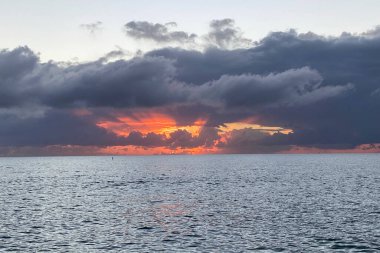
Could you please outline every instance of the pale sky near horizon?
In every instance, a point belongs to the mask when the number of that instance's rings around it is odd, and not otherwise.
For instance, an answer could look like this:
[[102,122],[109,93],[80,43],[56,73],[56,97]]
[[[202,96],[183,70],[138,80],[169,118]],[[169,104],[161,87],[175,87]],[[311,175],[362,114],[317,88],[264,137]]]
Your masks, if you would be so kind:
[[[139,49],[149,50],[152,44],[142,44],[127,38],[122,29],[124,24],[130,21],[147,21],[155,23],[165,23],[173,21],[179,25],[176,29],[185,31],[190,33],[203,34],[207,33],[209,22],[214,19],[232,18],[248,38],[259,40],[272,31],[283,31],[293,28],[300,32],[310,31],[323,35],[339,35],[344,31],[354,33],[360,33],[373,28],[380,23],[380,1],[376,0],[345,1],[341,0],[324,1],[288,0],[281,1],[271,0],[264,1],[232,0],[205,0],[181,1],[167,0],[155,1],[141,0],[137,1],[119,0],[106,1],[102,0],[34,0],[0,0],[0,49],[11,49],[24,44],[40,54],[43,61],[51,59],[58,61],[76,60],[81,61],[95,60],[110,51],[118,47],[134,52]],[[93,23],[98,21],[102,21],[102,30],[93,35],[81,28],[81,24]]]

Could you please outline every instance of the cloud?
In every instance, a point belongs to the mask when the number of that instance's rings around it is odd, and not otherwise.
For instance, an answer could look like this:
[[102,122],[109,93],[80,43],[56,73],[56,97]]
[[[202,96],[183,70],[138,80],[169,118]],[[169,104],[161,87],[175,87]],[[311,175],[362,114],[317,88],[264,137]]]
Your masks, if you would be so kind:
[[[66,66],[53,62],[42,63],[36,53],[26,47],[0,51],[0,146],[103,145],[132,145],[150,147],[184,148],[215,145],[230,152],[266,152],[283,150],[292,146],[315,147],[339,147],[352,148],[363,144],[380,143],[379,95],[380,85],[380,39],[375,30],[360,34],[343,34],[338,37],[325,37],[311,33],[299,34],[293,31],[271,33],[250,48],[230,49],[212,47],[202,51],[188,50],[177,48],[165,48],[152,51],[131,59],[113,61],[103,60]],[[157,133],[143,134],[137,130],[129,136],[120,137],[96,125],[100,117],[111,115],[114,111],[137,110],[143,108],[150,110],[160,110],[174,119],[178,125],[190,125],[200,118],[207,120],[205,127],[198,136],[184,130],[179,130],[164,136]],[[216,128],[226,123],[242,121],[253,118],[255,123],[265,126],[276,126],[292,129],[294,133],[269,135],[254,129],[230,133],[221,143],[222,134]],[[91,110],[94,114],[87,118],[71,115],[71,110],[79,108]],[[214,27],[225,26],[222,22]],[[87,138],[82,131],[88,132]]]
[[26,48],[18,48],[12,51],[1,51],[0,56],[0,64],[11,65],[13,70],[5,72],[0,78],[0,86],[3,91],[0,96],[2,107],[12,107],[29,106],[33,104],[52,107],[118,107],[122,108],[131,107],[154,107],[183,100],[186,92],[182,84],[173,81],[175,71],[171,61],[162,57],[152,57],[136,58],[127,61],[123,60],[106,63],[102,60],[89,63],[64,66],[63,67],[52,62],[46,63],[39,63],[38,58]]
[[132,21],[125,24],[124,28],[127,35],[134,38],[139,39],[145,39],[150,40],[161,43],[165,43],[176,42],[181,43],[194,42],[194,40],[197,36],[194,34],[189,34],[183,31],[170,31],[171,28],[177,26],[176,22],[171,22],[164,24],[156,23],[152,23],[145,21]]
[[244,108],[252,110],[259,109],[262,107],[287,107],[300,106],[328,98],[338,96],[348,90],[352,89],[352,85],[328,86],[321,87],[323,79],[318,72],[307,67],[299,69],[292,69],[276,74],[271,73],[265,76],[259,75],[245,74],[233,76],[225,75],[219,79],[205,84],[199,87],[199,91],[194,96],[204,98],[207,103],[211,103],[222,104],[222,106],[231,108],[232,107]]
[[[19,102],[19,105],[36,103],[45,106],[59,108],[92,107],[109,107],[118,108],[151,107],[190,103],[223,108],[234,108],[256,110],[264,107],[293,106],[300,106],[340,95],[353,88],[352,84],[334,85],[322,85],[323,79],[319,72],[306,67],[298,69],[292,69],[279,73],[271,73],[263,75],[252,74],[224,75],[218,79],[206,82],[200,85],[184,82],[177,79],[177,70],[174,61],[162,56],[149,56],[139,57],[127,61],[121,60],[105,64],[101,61],[70,66],[63,68],[52,63],[42,64],[34,64],[25,75],[14,77],[9,85],[3,85],[9,93],[4,92],[5,101]],[[17,49],[22,54],[24,52]],[[28,58],[23,59],[28,62]]]
[[269,134],[261,130],[254,129],[250,128],[243,128],[245,129],[233,130],[229,132],[224,141],[218,143],[218,147],[222,148],[224,153],[273,153],[283,151],[290,149],[290,146],[284,145],[266,145],[265,140],[271,137]]
[[39,146],[62,145],[102,146],[115,145],[120,145],[126,143],[124,139],[95,125],[94,119],[83,117],[78,117],[67,111],[55,110],[50,110],[41,116],[25,118],[21,118],[11,114],[0,116],[1,121],[0,128],[0,146]]
[[131,56],[132,55],[131,53],[124,49],[119,46],[115,46],[116,48],[116,49],[111,51],[107,53],[102,57],[101,57],[97,60],[102,63],[106,63],[109,62],[123,59],[127,56]]
[[101,21],[97,21],[93,23],[81,24],[80,26],[81,28],[87,31],[92,35],[94,35],[103,29],[103,27],[102,29],[103,23]]
[[118,107],[122,108],[131,107],[150,107],[159,106],[180,101],[186,96],[186,91],[181,84],[177,84],[172,81],[175,71],[170,60],[160,57],[146,57],[144,58],[137,58],[127,61],[121,60],[107,64],[97,63],[92,63],[74,66],[64,70],[60,70],[60,74],[56,75],[52,80],[48,80],[50,88],[44,90],[45,94],[43,98],[43,103],[51,106],[64,107],[70,106],[74,107],[79,105],[91,107]]
[[205,147],[212,147],[215,143],[220,137],[216,128],[208,127],[203,127],[200,132],[198,136],[194,136],[190,133],[188,131],[179,129],[174,132],[170,133],[169,137],[166,141],[168,147],[173,149],[180,148],[193,148],[202,146]]
[[239,28],[235,26],[235,21],[232,19],[222,19],[216,20],[211,21],[210,26],[210,32],[207,34],[206,39],[210,44],[222,48],[228,48],[247,47],[253,43],[250,39],[243,37],[243,34]]
[[[205,127],[201,129],[198,135],[194,135],[185,130],[177,130],[167,135],[151,132],[144,134],[136,130],[132,131],[126,136],[119,136],[97,125],[99,119],[96,115],[91,113],[78,115],[70,110],[53,109],[35,117],[21,118],[11,114],[4,114],[0,115],[1,124],[0,125],[0,151],[3,150],[3,153],[26,154],[34,149],[31,147],[37,147],[36,151],[44,151],[48,154],[55,154],[55,150],[63,150],[65,153],[70,152],[70,145],[76,150],[81,146],[89,146],[94,152],[96,149],[112,146],[134,146],[146,148],[163,147],[170,149],[180,149],[200,147],[211,147],[219,137],[217,133],[218,129]],[[27,147],[22,149],[18,153],[16,148]],[[49,147],[47,150],[42,147]]]
[[[298,106],[263,107],[260,111],[247,111],[239,110],[240,118],[254,114],[258,123],[264,125],[281,126],[291,128],[295,130],[294,134],[287,136],[280,142],[284,145],[296,144],[305,145],[331,145],[338,144],[350,147],[363,143],[379,142],[379,135],[377,130],[380,126],[377,114],[380,108],[380,104],[377,96],[380,85],[380,73],[376,66],[379,66],[380,41],[379,37],[358,35],[343,35],[339,37],[326,37],[309,34],[298,34],[292,30],[288,32],[280,32],[272,33],[259,42],[253,47],[248,49],[228,50],[209,49],[203,53],[192,51],[176,49],[163,49],[150,52],[150,56],[163,56],[175,61],[175,66],[178,71],[177,78],[181,81],[202,86],[205,82],[211,84],[220,79],[237,80],[244,76],[243,80],[250,80],[250,73],[264,75],[270,73],[283,73],[291,69],[295,70],[304,68],[308,66],[309,70],[317,70],[321,82],[318,91],[307,92],[311,96],[298,96],[298,92],[292,93],[303,99],[297,101]],[[241,102],[247,105],[257,104],[262,97],[264,103],[276,98],[277,90],[266,99],[260,95],[249,97],[252,93],[247,89],[245,94],[234,97],[234,93],[217,89],[218,94],[227,94],[220,105],[237,105]],[[221,114],[218,108],[210,117],[212,121],[219,123],[229,120],[237,120],[236,115],[229,111],[225,111]],[[227,85],[228,89],[234,91],[235,85]],[[315,100],[313,103],[307,104],[303,102]],[[280,141],[278,137],[272,140]],[[291,85],[284,90],[295,86]],[[208,66],[207,69],[200,66]],[[336,93],[342,94],[337,97]],[[319,100],[320,96],[325,99]]]
[[3,147],[0,146],[0,156],[59,156],[75,156],[96,155],[104,155],[104,151],[100,148],[96,146],[82,146],[68,145],[64,146],[60,145],[54,145],[50,146],[33,146],[13,147],[9,146]]
[[[377,26],[373,29],[367,31],[361,34],[361,35],[365,37],[372,38],[380,37],[380,25]],[[348,36],[350,36],[349,34]]]
[[32,73],[34,69],[38,66],[39,62],[39,57],[31,50],[27,47],[20,47],[10,51],[8,50],[0,50],[0,90],[1,88],[0,97],[0,107],[9,107],[20,104],[22,99],[29,94],[30,89],[33,89],[33,83],[23,84],[20,83],[26,76]]
[[164,24],[147,22],[148,21],[131,21],[124,25],[124,29],[127,36],[137,39],[144,39],[154,41],[160,43],[181,43],[182,47],[185,43],[190,43],[196,45],[200,48],[214,47],[227,49],[247,47],[252,46],[252,41],[249,39],[244,37],[242,31],[235,25],[235,21],[231,19],[221,19],[219,20],[212,20],[209,25],[210,31],[206,34],[202,36],[192,33],[190,34],[183,31],[171,31],[171,29],[177,27],[177,23],[173,22],[169,22]]

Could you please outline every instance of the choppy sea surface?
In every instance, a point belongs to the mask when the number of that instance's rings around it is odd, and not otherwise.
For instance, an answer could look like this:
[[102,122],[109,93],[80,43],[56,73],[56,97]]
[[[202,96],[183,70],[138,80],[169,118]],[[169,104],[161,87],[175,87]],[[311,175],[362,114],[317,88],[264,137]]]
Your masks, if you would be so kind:
[[151,252],[155,251],[178,252],[380,252],[380,154],[360,155],[242,155],[113,157],[80,157],[8,158],[0,158],[0,251],[39,252]]

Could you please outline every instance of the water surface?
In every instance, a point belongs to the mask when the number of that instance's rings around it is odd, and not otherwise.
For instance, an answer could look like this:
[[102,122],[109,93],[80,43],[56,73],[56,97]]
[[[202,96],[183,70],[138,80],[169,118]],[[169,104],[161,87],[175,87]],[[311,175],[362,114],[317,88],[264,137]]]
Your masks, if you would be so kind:
[[0,158],[0,251],[39,252],[43,251],[60,252],[139,252],[164,251],[193,252],[244,252],[248,251],[269,252],[380,252],[380,155],[237,155],[181,156],[113,157],[59,157],[37,158]]

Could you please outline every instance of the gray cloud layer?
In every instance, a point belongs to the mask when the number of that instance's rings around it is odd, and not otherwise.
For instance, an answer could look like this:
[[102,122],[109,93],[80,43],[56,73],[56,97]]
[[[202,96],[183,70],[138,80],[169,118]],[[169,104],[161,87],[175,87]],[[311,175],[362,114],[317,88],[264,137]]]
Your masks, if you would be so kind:
[[200,44],[204,47],[209,47],[226,48],[226,49],[246,47],[252,46],[252,41],[249,39],[244,37],[242,32],[239,27],[235,26],[234,20],[230,19],[222,19],[218,20],[212,20],[209,25],[209,32],[205,35],[201,36],[193,33],[191,34],[184,31],[172,31],[172,28],[178,25],[174,22],[170,22],[165,24],[146,22],[148,21],[131,21],[124,25],[124,29],[127,36],[137,39],[144,39],[154,41],[160,43],[178,43],[182,44],[189,43],[196,43]]
[[253,43],[251,40],[243,37],[243,34],[238,27],[235,26],[234,20],[230,19],[223,19],[219,20],[215,20],[211,21],[210,26],[210,31],[206,38],[208,42],[215,46],[222,48],[226,48],[245,47],[249,46]]
[[[232,50],[210,48],[204,52],[169,48],[152,51],[142,56],[127,61],[123,60],[108,63],[100,61],[63,67],[53,62],[41,63],[37,55],[26,47],[0,51],[0,146],[71,145],[124,145],[186,147],[209,145],[218,139],[215,126],[253,116],[258,124],[291,128],[295,132],[289,135],[277,134],[270,136],[250,130],[236,131],[220,146],[232,152],[266,152],[280,150],[291,145],[298,145],[318,147],[335,146],[348,148],[365,143],[380,143],[380,119],[378,115],[380,107],[380,38],[376,29],[360,35],[345,34],[335,38],[328,38],[310,33],[298,34],[293,31],[272,33],[251,48]],[[95,112],[101,110],[144,108],[160,108],[175,118],[179,124],[189,124],[200,117],[208,119],[208,135],[193,136],[186,132],[179,131],[168,137],[152,134],[146,136],[136,132],[127,137],[119,137],[95,125],[96,113],[90,117],[79,118],[69,113],[74,108],[87,108]],[[26,113],[31,107],[40,108],[43,112],[36,116]]]
[[196,37],[196,34],[189,34],[183,31],[170,31],[171,27],[176,27],[176,22],[171,22],[166,24],[152,23],[145,21],[132,21],[125,24],[124,28],[127,35],[134,38],[141,39],[147,39],[152,40],[158,42],[166,42],[164,43],[173,42],[178,42],[182,43],[189,42],[193,42]]

